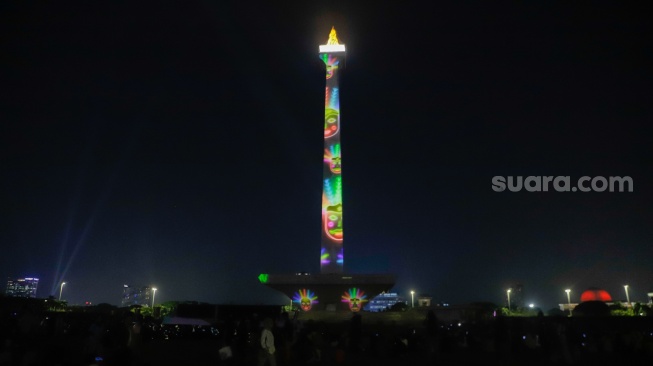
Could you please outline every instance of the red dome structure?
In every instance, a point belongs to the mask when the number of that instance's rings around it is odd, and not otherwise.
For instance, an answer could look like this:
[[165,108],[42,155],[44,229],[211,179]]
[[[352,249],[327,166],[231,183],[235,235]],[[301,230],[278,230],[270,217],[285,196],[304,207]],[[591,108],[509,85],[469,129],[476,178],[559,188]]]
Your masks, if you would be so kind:
[[609,302],[613,301],[610,295],[607,291],[601,289],[595,288],[590,288],[582,293],[580,299],[581,302],[592,301],[596,301]]

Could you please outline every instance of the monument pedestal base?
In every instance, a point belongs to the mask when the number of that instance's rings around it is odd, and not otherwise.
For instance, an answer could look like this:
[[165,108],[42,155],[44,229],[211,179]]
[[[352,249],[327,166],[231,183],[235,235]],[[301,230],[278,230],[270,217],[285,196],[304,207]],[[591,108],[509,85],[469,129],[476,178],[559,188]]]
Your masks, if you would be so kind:
[[367,302],[381,293],[391,290],[395,283],[395,276],[384,274],[300,274],[270,274],[266,276],[260,276],[261,282],[267,286],[283,293],[290,298],[305,311],[360,311]]

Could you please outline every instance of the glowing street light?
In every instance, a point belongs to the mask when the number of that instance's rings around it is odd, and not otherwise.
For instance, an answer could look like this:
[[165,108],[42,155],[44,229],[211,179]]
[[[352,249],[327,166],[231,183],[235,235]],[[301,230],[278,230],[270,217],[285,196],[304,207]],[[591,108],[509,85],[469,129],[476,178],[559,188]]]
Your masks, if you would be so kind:
[[411,305],[413,309],[414,307],[414,296],[415,292],[411,290],[410,292],[411,294]]
[[153,292],[152,301],[152,308],[154,308],[155,295],[157,290],[157,288],[152,288]]
[[629,304],[630,307],[629,290],[628,292],[629,286],[630,285],[624,285],[624,287],[627,299],[627,303]]
[[507,292],[508,308],[509,312],[511,310],[511,306],[510,297],[511,289],[508,289]]
[[570,298],[570,295],[571,289],[565,289],[566,294],[567,294],[568,301],[568,305],[570,316],[572,313]]
[[62,282],[60,286],[59,302],[60,301],[61,301],[63,287],[66,283],[67,282]]

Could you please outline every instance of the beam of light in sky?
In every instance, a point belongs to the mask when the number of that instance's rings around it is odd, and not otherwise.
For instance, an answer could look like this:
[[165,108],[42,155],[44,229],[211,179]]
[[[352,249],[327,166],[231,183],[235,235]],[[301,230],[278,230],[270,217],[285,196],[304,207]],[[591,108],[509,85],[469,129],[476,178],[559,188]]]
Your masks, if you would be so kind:
[[94,222],[94,218],[95,214],[93,214],[87,221],[82,232],[79,237],[72,252],[68,258],[68,260],[61,274],[61,279],[65,278],[78,252],[85,243],[88,235],[92,227]]
[[[74,222],[74,218],[79,204],[82,190],[81,177],[86,176],[85,168],[91,161],[90,151],[88,149],[84,156],[83,164],[81,164],[79,183],[75,193],[75,199],[73,202],[71,212],[60,254],[60,259],[57,265],[57,275],[55,275],[53,283],[53,288],[57,288],[61,282],[65,279],[78,253],[85,244],[88,236],[92,229],[96,218],[109,198],[113,189],[113,185],[118,175],[118,173],[127,159],[128,154],[137,141],[137,132],[134,128],[128,137],[127,143],[120,145],[122,153],[110,172],[102,190],[92,210],[90,215],[89,215],[72,251],[69,256],[65,266],[60,272],[60,270],[65,251],[70,238],[69,232]],[[89,147],[94,140],[89,139]]]
[[49,295],[56,293],[59,289],[60,284],[64,279],[64,275],[61,271],[69,241],[71,237],[71,233],[74,224],[78,206],[80,205],[80,200],[83,189],[88,167],[91,165],[91,151],[96,142],[95,135],[92,130],[88,132],[92,135],[87,140],[83,151],[79,160],[79,166],[77,170],[76,183],[74,188],[73,197],[69,208],[66,225],[60,248],[57,262],[51,289]]
[[53,283],[49,295],[54,294],[58,285],[62,280],[62,276],[60,276],[61,267],[63,262],[64,256],[69,238],[70,238],[70,233],[73,221],[74,214],[72,212],[68,218],[64,232],[63,239],[62,239],[55,271],[53,275]]

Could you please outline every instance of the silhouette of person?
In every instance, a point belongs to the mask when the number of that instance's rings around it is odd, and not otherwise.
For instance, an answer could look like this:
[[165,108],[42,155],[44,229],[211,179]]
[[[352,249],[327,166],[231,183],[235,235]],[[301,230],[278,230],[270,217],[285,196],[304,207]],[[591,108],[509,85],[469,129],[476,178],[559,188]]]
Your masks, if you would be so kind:
[[266,318],[263,322],[264,327],[261,333],[260,340],[261,350],[259,353],[259,360],[258,365],[263,366],[267,363],[271,366],[276,366],[276,359],[274,341],[274,336],[272,332],[273,322],[271,318]]

